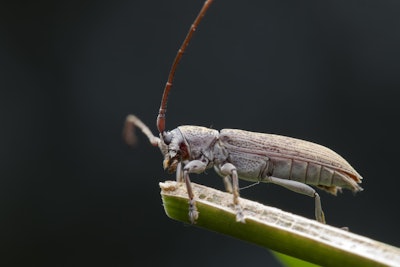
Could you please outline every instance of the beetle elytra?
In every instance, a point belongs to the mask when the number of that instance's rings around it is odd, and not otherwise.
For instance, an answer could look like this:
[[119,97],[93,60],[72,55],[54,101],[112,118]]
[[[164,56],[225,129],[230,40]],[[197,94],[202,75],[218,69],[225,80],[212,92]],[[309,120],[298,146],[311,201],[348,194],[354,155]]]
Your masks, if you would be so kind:
[[245,218],[239,200],[239,179],[258,182],[274,183],[296,192],[315,198],[315,216],[318,222],[325,223],[325,217],[321,205],[320,196],[310,185],[316,186],[334,195],[343,188],[355,192],[363,190],[360,185],[362,177],[345,159],[330,149],[314,143],[294,138],[272,134],[258,133],[235,129],[229,129],[217,130],[199,126],[184,125],[166,132],[165,119],[167,101],[177,67],[184,52],[193,34],[213,1],[207,0],[193,23],[174,60],[165,86],[157,119],[157,126],[159,133],[159,137],[153,135],[149,128],[134,115],[128,115],[124,127],[123,136],[127,143],[132,145],[135,143],[134,128],[138,126],[148,138],[151,144],[159,147],[164,157],[163,167],[170,172],[176,172],[176,180],[186,184],[189,200],[189,219],[193,224],[198,217],[194,195],[191,188],[189,173],[201,173],[212,167],[223,178],[227,191],[232,192],[237,221],[244,222]]

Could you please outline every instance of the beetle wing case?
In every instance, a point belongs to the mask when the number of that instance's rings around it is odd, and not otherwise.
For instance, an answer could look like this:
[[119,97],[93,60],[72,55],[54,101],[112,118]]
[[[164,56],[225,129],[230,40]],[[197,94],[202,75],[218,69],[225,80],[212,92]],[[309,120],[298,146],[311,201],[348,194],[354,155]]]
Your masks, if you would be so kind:
[[[311,142],[289,137],[272,134],[258,133],[235,129],[223,129],[220,133],[220,139],[230,154],[246,154],[255,155],[268,159],[272,164],[261,178],[264,178],[269,175],[281,178],[297,180],[304,183],[316,185],[333,194],[341,187],[347,188],[353,191],[359,191],[363,189],[357,185],[361,182],[362,177],[356,171],[345,159],[331,149],[325,147]],[[315,169],[314,174],[310,172]]]

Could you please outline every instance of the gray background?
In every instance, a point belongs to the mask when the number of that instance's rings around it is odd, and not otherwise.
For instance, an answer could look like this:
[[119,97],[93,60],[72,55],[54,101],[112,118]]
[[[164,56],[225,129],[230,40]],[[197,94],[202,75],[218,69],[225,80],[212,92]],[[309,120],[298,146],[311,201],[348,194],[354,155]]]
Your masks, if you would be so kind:
[[[53,1],[0,3],[0,10],[0,254],[0,263],[15,266],[133,266],[139,265],[164,266],[233,266],[278,266],[269,252],[257,246],[171,220],[165,216],[159,194],[158,182],[175,177],[163,171],[161,153],[150,145],[144,135],[139,135],[140,144],[132,151],[120,139],[125,115],[135,113],[156,132],[155,121],[162,92],[172,60],[188,29],[202,4],[202,0],[124,1],[87,1]],[[353,232],[394,245],[400,246],[398,226],[399,148],[400,22],[398,1],[277,1],[226,1],[216,0],[200,26],[178,70],[170,100],[167,118],[168,130],[183,124],[201,125],[218,129],[230,127],[279,134],[305,139],[330,147],[346,158],[363,175],[365,191],[355,195],[348,191],[336,197],[320,192],[328,223],[337,226],[348,226]],[[262,184],[242,191],[242,196],[313,219],[313,200],[273,185]],[[193,175],[192,181],[222,189],[222,182],[212,170],[202,175]]]

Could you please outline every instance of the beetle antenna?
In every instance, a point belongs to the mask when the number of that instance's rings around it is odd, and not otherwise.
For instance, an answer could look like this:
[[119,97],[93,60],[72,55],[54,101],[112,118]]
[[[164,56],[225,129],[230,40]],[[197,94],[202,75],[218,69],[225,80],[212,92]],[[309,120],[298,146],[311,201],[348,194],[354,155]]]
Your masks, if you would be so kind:
[[181,46],[177,53],[170,70],[168,78],[164,89],[157,120],[157,127],[159,132],[162,133],[165,131],[165,121],[167,102],[169,93],[172,86],[173,81],[177,67],[196,29],[200,23],[206,12],[211,4],[212,4],[213,0],[206,0],[203,6],[198,15],[191,26]]

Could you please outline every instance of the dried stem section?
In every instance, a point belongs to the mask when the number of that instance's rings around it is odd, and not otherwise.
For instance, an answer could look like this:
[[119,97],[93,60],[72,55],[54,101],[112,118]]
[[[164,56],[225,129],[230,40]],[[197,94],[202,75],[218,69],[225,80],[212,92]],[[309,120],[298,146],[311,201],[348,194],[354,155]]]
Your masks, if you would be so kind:
[[[323,266],[399,266],[400,260],[400,249],[356,234],[290,213],[245,199],[241,200],[246,223],[238,223],[235,219],[236,214],[232,202],[232,195],[215,189],[192,183],[193,191],[199,213],[199,217],[195,225],[204,228],[234,237],[295,257]],[[188,211],[188,201],[186,188],[183,184],[172,181],[160,183],[162,198],[165,210],[169,217],[189,224]]]

